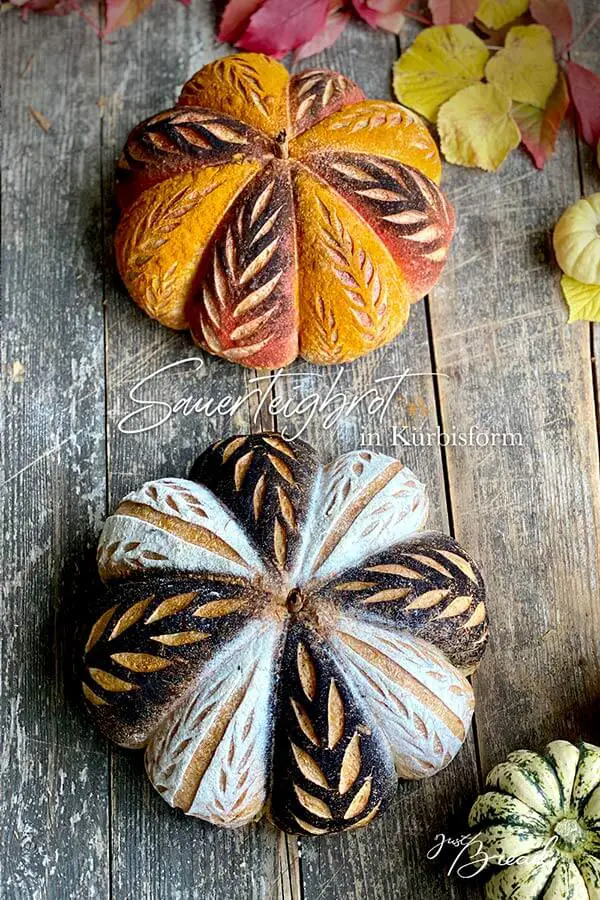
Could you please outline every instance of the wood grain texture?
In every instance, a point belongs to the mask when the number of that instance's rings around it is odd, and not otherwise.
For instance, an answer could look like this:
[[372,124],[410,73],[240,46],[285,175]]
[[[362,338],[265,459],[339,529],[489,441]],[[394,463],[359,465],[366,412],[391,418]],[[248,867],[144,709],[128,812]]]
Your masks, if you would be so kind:
[[[439,831],[461,830],[468,810],[468,800],[477,790],[477,767],[472,733],[453,764],[433,778],[418,782],[402,782],[391,808],[365,831],[302,841],[302,878],[304,897],[330,900],[355,897],[391,900],[399,896],[439,899],[477,896],[466,883],[450,883],[441,866],[427,861],[426,855]],[[429,526],[448,531],[442,455],[435,443],[427,447],[427,434],[434,435],[437,423],[435,369],[431,353],[426,304],[413,305],[407,328],[394,342],[343,368],[338,382],[339,368],[311,366],[298,361],[288,369],[279,389],[280,396],[291,400],[317,392],[324,398],[329,392],[359,396],[374,388],[387,397],[393,384],[397,392],[383,417],[369,411],[365,403],[326,430],[323,426],[327,415],[335,409],[335,402],[314,418],[302,437],[312,443],[327,460],[362,444],[400,458],[427,485],[431,506]],[[395,37],[373,32],[359,24],[352,24],[330,50],[310,60],[311,65],[329,67],[343,72],[359,84],[370,98],[390,98],[390,69],[398,53]],[[306,422],[306,415],[276,416],[275,424],[292,434]],[[425,446],[403,446],[401,436],[408,440],[412,432],[423,435]],[[398,386],[398,380],[406,372],[406,377]]]
[[[595,22],[594,27],[587,31],[582,40],[578,42],[571,53],[571,57],[574,61],[591,69],[596,72],[600,72],[600,22],[598,4],[593,0],[581,0],[579,9],[577,22],[579,29],[583,30],[588,24]],[[581,180],[581,195],[585,196],[600,191],[600,167],[594,150],[579,139],[578,143],[579,161]],[[591,328],[592,349],[594,368],[594,387],[599,433],[600,438],[600,323],[596,323]]]
[[[296,363],[275,392],[285,400],[331,387],[360,395],[381,378],[411,370],[381,421],[363,405],[326,430],[321,410],[303,434],[327,460],[370,439],[373,446],[400,458],[430,487],[432,526],[454,533],[480,563],[488,584],[492,643],[474,681],[477,695],[476,732],[449,768],[430,781],[404,783],[388,813],[362,832],[300,842],[261,823],[235,832],[220,831],[169,809],[145,779],[141,754],[109,749],[84,715],[72,673],[72,626],[96,589],[93,554],[102,520],[126,492],[149,478],[185,474],[200,450],[223,434],[275,425],[296,430],[307,416],[274,417],[252,397],[232,417],[179,412],[155,430],[128,436],[116,426],[137,404],[128,391],[160,367],[193,359],[154,377],[137,392],[154,403],[246,393],[253,373],[206,356],[185,337],[154,324],[132,304],[115,274],[112,256],[114,162],[133,123],[170,105],[187,76],[227,49],[215,43],[211,4],[194,4],[190,11],[171,0],[158,0],[142,19],[104,44],[78,18],[3,15],[4,171],[3,235],[4,331],[1,377],[5,449],[2,462],[5,588],[2,631],[5,804],[8,837],[0,852],[3,885],[9,898],[131,897],[140,900],[271,898],[318,900],[480,898],[481,884],[445,876],[452,855],[430,863],[425,856],[438,833],[461,834],[478,785],[478,767],[485,772],[511,750],[559,737],[599,739],[596,708],[600,698],[598,581],[599,470],[589,325],[568,326],[550,246],[551,227],[565,205],[600,186],[591,151],[563,130],[556,156],[540,174],[519,150],[496,176],[446,166],[444,185],[457,209],[458,231],[447,272],[427,305],[413,306],[408,329],[390,345],[345,368],[338,384],[336,370]],[[396,39],[354,24],[330,51],[305,63],[331,66],[356,79],[370,97],[389,97],[389,71],[396,54]],[[447,429],[523,432],[522,447],[406,447],[393,443],[393,425],[431,433],[439,423]],[[597,30],[589,33],[574,51],[574,59],[600,71]],[[573,2],[578,32],[597,10],[595,0]],[[34,122],[28,104],[53,121],[47,134]],[[146,415],[160,416],[166,409],[155,404]]]
[[[99,163],[100,119],[97,105],[98,57],[95,33],[75,17],[64,31],[50,18],[33,16],[26,26],[17,15],[2,16],[2,82],[4,90],[2,245],[3,302],[1,388],[3,447],[1,490],[3,592],[1,622],[3,743],[2,750],[3,841],[0,852],[2,893],[11,898],[106,897],[109,891],[108,755],[106,745],[88,725],[73,678],[73,624],[93,589],[94,545],[105,510],[103,327],[101,277],[94,263],[101,251],[98,235],[99,189],[93,178]],[[35,122],[29,106],[52,121],[47,133]]]
[[[440,381],[441,419],[449,427],[468,431],[472,424],[484,432],[505,431],[522,434],[522,446],[448,447],[447,456],[455,534],[479,560],[487,576],[492,639],[476,683],[478,749],[484,773],[513,749],[538,746],[555,737],[598,740],[597,704],[600,697],[598,575],[600,493],[589,332],[585,322],[568,326],[551,251],[551,228],[562,210],[580,194],[575,135],[565,128],[561,133],[555,155],[540,173],[523,153],[517,151],[495,177],[468,170],[448,170],[447,182],[460,222],[452,262],[430,301],[438,369],[450,377]],[[581,3],[573,4],[579,29],[586,22]]]
[[[131,128],[142,119],[172,104],[184,80],[219,53],[213,48],[214,34],[213,10],[209,4],[198,4],[191,13],[179,4],[157,3],[130,29],[118,32],[101,49],[103,120],[103,193],[105,212],[105,258],[108,410],[108,504],[111,511],[124,494],[151,478],[176,474],[186,476],[193,460],[210,443],[230,431],[247,431],[250,425],[248,406],[244,405],[232,421],[195,414],[174,416],[157,429],[137,434],[124,434],[117,426],[123,415],[137,407],[128,397],[130,389],[141,379],[166,366],[191,358],[197,360],[155,376],[140,389],[138,397],[174,404],[178,398],[245,394],[247,376],[241,368],[207,356],[185,335],[168,330],[148,319],[131,301],[115,273],[112,255],[114,163]],[[276,896],[279,875],[278,838],[274,828],[263,824],[226,832],[170,809],[145,779],[142,754],[114,749],[112,753],[112,872],[114,895],[142,900],[175,900],[180,897],[196,897],[209,900]],[[130,421],[126,428],[143,426],[149,418]]]

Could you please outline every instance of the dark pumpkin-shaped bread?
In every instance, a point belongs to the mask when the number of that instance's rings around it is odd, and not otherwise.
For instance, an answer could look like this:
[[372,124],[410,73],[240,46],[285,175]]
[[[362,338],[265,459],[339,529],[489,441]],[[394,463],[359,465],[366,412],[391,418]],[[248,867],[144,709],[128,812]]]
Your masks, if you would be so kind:
[[152,783],[170,804],[215,824],[236,827],[268,814],[282,830],[317,835],[366,825],[390,802],[398,779],[431,776],[449,763],[464,742],[473,711],[473,691],[466,677],[479,664],[488,634],[483,583],[475,563],[450,536],[421,530],[429,507],[423,485],[398,460],[365,449],[349,453],[323,466],[312,448],[300,440],[289,442],[276,432],[225,439],[208,448],[193,467],[190,480],[167,478],[151,482],[126,497],[104,525],[97,562],[108,592],[95,612],[84,655],[83,692],[97,723],[110,738],[127,747],[146,747],[146,768]]

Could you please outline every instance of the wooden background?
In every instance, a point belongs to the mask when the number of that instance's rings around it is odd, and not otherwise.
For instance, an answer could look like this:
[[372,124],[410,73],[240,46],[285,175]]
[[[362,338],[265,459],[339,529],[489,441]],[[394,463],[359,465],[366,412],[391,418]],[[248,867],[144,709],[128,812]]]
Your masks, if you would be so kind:
[[[380,431],[384,448],[400,456],[431,489],[433,526],[450,530],[480,562],[488,583],[493,639],[475,682],[478,705],[474,730],[459,757],[436,779],[403,785],[391,810],[366,830],[344,836],[297,841],[263,824],[228,833],[173,812],[144,778],[141,755],[109,746],[94,730],[81,707],[71,653],[77,621],[97,586],[93,551],[104,519],[123,494],[150,478],[185,473],[199,451],[219,435],[253,427],[250,410],[233,421],[178,416],[146,435],[122,435],[116,424],[133,407],[127,393],[137,381],[167,363],[199,355],[187,336],[170,332],[149,320],[128,300],[112,268],[113,164],[128,131],[137,121],[171,104],[185,78],[226,49],[217,44],[211,3],[194,0],[189,10],[173,0],[158,0],[142,20],[103,43],[76,14],[66,19],[31,15],[26,24],[12,11],[1,16],[4,121],[2,422],[4,441],[1,483],[3,606],[1,618],[3,702],[2,788],[6,834],[0,843],[2,895],[8,898],[115,898],[119,900],[238,900],[242,898],[422,900],[482,897],[481,883],[446,877],[451,855],[434,862],[425,859],[437,833],[460,834],[483,773],[512,750],[560,737],[600,741],[600,606],[599,567],[600,485],[596,391],[600,332],[582,323],[568,326],[550,243],[551,228],[565,205],[600,187],[591,152],[565,127],[555,156],[542,173],[518,150],[496,175],[446,166],[445,186],[457,210],[459,226],[445,275],[430,299],[413,309],[409,327],[394,343],[345,369],[345,387],[359,392],[379,377],[402,372],[425,373],[407,381],[381,428],[359,413],[328,432],[316,418],[306,433],[329,458],[356,445],[361,431]],[[341,69],[375,97],[390,97],[390,67],[399,50],[396,38],[355,25],[315,63]],[[213,358],[201,370],[166,374],[147,387],[147,397],[206,396],[244,391],[251,373]],[[418,429],[509,431],[523,436],[522,447],[390,448],[392,424]],[[574,59],[599,69],[597,27],[575,48]],[[578,31],[597,13],[597,0],[571,0]],[[293,372],[311,371],[310,389],[330,383],[333,372],[297,363]],[[31,106],[53,121],[47,134],[32,118]]]

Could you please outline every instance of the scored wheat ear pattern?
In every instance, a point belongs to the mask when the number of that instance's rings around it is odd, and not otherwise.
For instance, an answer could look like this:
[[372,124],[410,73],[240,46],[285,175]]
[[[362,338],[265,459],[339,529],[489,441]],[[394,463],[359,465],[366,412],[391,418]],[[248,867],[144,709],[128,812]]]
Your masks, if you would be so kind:
[[242,60],[234,63],[233,59],[226,57],[215,62],[215,70],[225,83],[229,84],[234,91],[240,94],[244,100],[257,106],[264,115],[268,115],[273,101],[271,96],[265,91],[255,67],[247,60]]
[[316,835],[363,827],[388,806],[398,778],[421,778],[439,771],[455,756],[466,738],[475,700],[466,675],[475,669],[483,653],[488,632],[482,579],[475,564],[451,537],[421,530],[429,507],[423,486],[401,462],[363,448],[323,466],[311,446],[273,432],[222,439],[209,447],[195,463],[190,479],[161,478],[126,496],[104,526],[97,559],[107,592],[91,623],[83,657],[82,682],[85,701],[103,731],[125,746],[146,748],[147,775],[168,803],[216,824],[233,828],[267,814],[285,831]]
[[[267,280],[262,277],[276,253],[281,239],[276,226],[283,208],[282,203],[271,208],[275,184],[271,178],[257,196],[250,196],[240,208],[236,217],[226,226],[224,240],[214,244],[211,270],[203,285],[203,301],[206,314],[201,321],[202,336],[211,352],[220,352],[224,349],[223,336],[226,342],[229,358],[240,360],[261,350],[270,339],[270,334],[260,338],[257,332],[264,333],[267,322],[276,312],[276,303],[268,305],[283,275],[283,268],[275,262],[269,269]],[[233,320],[234,326],[223,333],[225,320]]]
[[[129,285],[133,285],[137,280],[142,278],[149,264],[153,262],[156,254],[169,240],[181,225],[184,216],[218,187],[217,181],[203,190],[192,187],[184,188],[149,209],[129,234],[124,252],[128,258],[129,266],[124,275],[124,281]],[[159,318],[168,316],[174,289],[175,290],[179,260],[175,259],[167,269],[158,268],[145,283],[145,299],[148,310],[153,317]]]
[[[423,296],[439,277],[455,224],[450,207],[437,187],[441,169],[434,141],[422,123],[394,103],[365,100],[361,89],[341,73],[318,69],[290,76],[278,62],[253,54],[240,54],[213,62],[186,82],[177,106],[140,124],[130,135],[118,167],[123,216],[116,235],[118,264],[131,295],[150,315],[175,328],[189,327],[195,340],[207,351],[252,368],[279,368],[299,356],[324,364],[350,361],[385,344],[406,325],[410,304]],[[181,220],[136,273],[135,245],[152,222],[170,214],[164,199],[180,191],[183,177],[204,190],[211,182],[210,173],[223,181],[211,194],[197,194],[189,210],[176,206]]]
[[324,70],[311,70],[307,73],[298,75],[298,89],[296,95],[297,106],[295,111],[294,118],[297,125],[302,121],[307,114],[316,108],[324,109],[337,96],[342,96],[349,86],[348,82],[340,73],[334,73]]
[[323,243],[333,263],[333,271],[343,286],[352,314],[361,327],[362,333],[369,342],[376,342],[380,340],[386,328],[385,314],[387,309],[387,300],[385,288],[374,265],[367,252],[355,242],[348,228],[344,226],[335,210],[329,208],[319,199],[318,204],[324,220],[322,232]]

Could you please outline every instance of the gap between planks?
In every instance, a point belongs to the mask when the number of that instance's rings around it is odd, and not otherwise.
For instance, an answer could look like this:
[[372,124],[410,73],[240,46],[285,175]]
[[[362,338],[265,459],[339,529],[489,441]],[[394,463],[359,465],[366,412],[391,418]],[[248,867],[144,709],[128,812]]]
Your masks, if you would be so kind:
[[[111,257],[107,250],[107,241],[109,237],[106,230],[107,212],[107,199],[105,195],[104,138],[105,118],[105,106],[100,104],[99,143],[99,195],[102,236],[102,294],[103,316],[104,403],[105,459],[105,518],[109,517],[111,506],[110,461],[109,420],[109,401],[108,316],[107,302],[108,298],[107,282],[111,268]],[[107,813],[107,852],[108,900],[113,900],[114,893],[113,888],[114,881],[113,862],[113,782],[114,748],[107,742]],[[98,35],[98,100],[104,96],[103,65],[103,40]],[[105,13],[103,0],[97,0],[98,21],[103,23]]]

